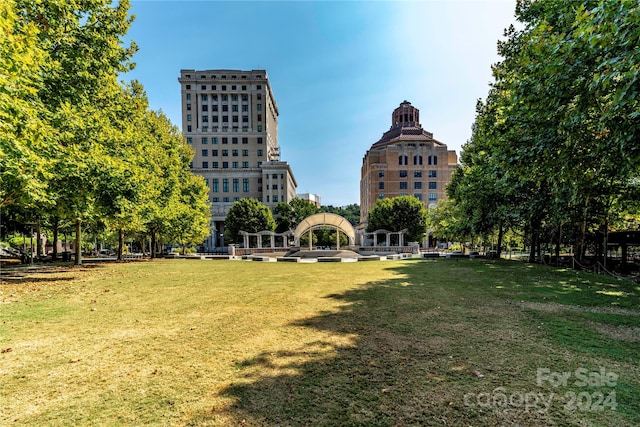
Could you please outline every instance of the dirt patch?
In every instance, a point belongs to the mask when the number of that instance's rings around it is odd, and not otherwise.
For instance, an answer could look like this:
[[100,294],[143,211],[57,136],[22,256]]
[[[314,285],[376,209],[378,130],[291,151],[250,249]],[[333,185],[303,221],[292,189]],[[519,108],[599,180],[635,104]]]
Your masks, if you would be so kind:
[[613,339],[632,342],[640,342],[640,327],[635,327],[620,325],[613,325],[594,322],[588,322],[587,325],[592,328],[596,330],[601,334]]
[[640,316],[640,311],[633,310],[616,307],[586,307],[567,305],[550,302],[548,303],[526,302],[520,302],[515,303],[519,306],[524,308],[553,313],[564,311],[586,312],[591,313],[624,315],[633,316]]

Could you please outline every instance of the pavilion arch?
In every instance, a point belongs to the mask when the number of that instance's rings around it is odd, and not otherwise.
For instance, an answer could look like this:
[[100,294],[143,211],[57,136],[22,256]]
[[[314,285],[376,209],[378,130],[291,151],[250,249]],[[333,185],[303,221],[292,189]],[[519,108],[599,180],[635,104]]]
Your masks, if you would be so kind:
[[[348,238],[350,247],[355,245],[355,230],[348,220],[339,215],[331,213],[319,213],[310,216],[301,221],[296,228],[294,232],[294,245],[300,247],[300,238],[307,232],[311,232],[315,229],[322,228],[335,228],[337,232],[337,245],[339,249],[339,231],[342,231]],[[310,248],[311,246],[312,239],[310,239]]]

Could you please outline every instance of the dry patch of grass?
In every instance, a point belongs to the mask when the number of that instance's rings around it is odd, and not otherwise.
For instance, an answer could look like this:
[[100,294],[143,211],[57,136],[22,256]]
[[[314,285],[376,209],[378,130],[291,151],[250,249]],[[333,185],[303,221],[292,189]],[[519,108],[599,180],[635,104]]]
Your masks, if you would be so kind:
[[[578,289],[593,290],[592,308],[610,307],[614,297],[625,310],[635,304],[621,298],[639,298],[631,289],[615,296],[596,293],[612,284],[594,285],[601,278],[580,276],[576,285],[574,274],[507,262],[463,261],[405,261],[372,263],[308,264],[168,260],[36,273],[0,284],[0,424],[15,425],[390,425],[638,425],[640,378],[636,361],[627,355],[638,354],[638,344],[609,335],[603,338],[563,335],[564,327],[588,322],[636,328],[636,317],[623,314],[569,312],[581,318],[565,317],[567,310],[541,311],[526,303],[580,306],[567,299],[565,281]],[[619,373],[617,410],[600,411],[566,410],[565,393],[586,390],[536,383],[536,371],[543,366],[562,373],[581,367],[596,372],[601,366]],[[499,389],[518,398],[528,392],[559,396],[548,409],[484,401]],[[609,352],[588,347],[600,339],[613,349]]]

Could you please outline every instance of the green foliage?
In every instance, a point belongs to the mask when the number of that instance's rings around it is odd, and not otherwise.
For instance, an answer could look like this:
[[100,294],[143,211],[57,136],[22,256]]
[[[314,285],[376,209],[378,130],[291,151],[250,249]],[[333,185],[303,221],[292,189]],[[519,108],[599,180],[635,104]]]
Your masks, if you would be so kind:
[[238,232],[243,231],[254,233],[266,230],[272,231],[276,229],[276,224],[270,209],[256,199],[248,198],[244,198],[234,203],[227,214],[225,221],[225,238],[232,242],[239,243],[243,241],[242,237]]
[[479,237],[507,228],[515,227],[525,231],[533,251],[548,226],[573,236],[578,255],[582,254],[586,233],[603,230],[626,210],[638,211],[635,203],[640,173],[640,147],[637,143],[640,111],[640,82],[638,68],[640,61],[636,43],[640,34],[640,5],[636,2],[605,0],[580,4],[550,0],[517,2],[516,15],[523,29],[509,28],[505,33],[506,40],[499,42],[499,52],[505,59],[493,67],[494,83],[485,102],[479,102],[471,140],[465,146],[461,157],[462,167],[454,175],[449,191],[458,211],[459,231]]
[[302,220],[320,211],[314,204],[302,199],[295,198],[288,203],[289,204],[282,202],[278,203],[273,210],[277,224],[276,231],[280,233],[289,230],[294,230]]
[[371,232],[381,229],[395,232],[407,229],[407,234],[405,239],[406,243],[412,241],[421,242],[425,239],[427,212],[421,201],[412,196],[401,196],[392,198],[379,199],[374,206],[369,212],[367,230]]
[[353,226],[357,225],[360,221],[360,206],[357,204],[351,204],[346,206],[340,207],[335,207],[331,205],[321,207],[319,212],[324,212],[333,213],[341,216],[348,220]]

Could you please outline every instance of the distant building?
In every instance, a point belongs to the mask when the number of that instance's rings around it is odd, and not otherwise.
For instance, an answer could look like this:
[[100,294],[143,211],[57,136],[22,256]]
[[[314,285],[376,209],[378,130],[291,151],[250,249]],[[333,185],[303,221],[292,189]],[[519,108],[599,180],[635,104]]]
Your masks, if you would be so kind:
[[321,205],[321,198],[319,195],[310,193],[300,193],[302,194],[297,194],[296,197],[297,198],[307,201],[313,204],[320,209]]
[[393,111],[391,128],[366,152],[362,162],[360,188],[361,222],[366,221],[369,210],[373,207],[378,199],[407,195],[412,195],[422,201],[426,207],[435,207],[438,201],[446,198],[445,188],[457,163],[457,156],[454,150],[448,150],[445,144],[434,139],[433,134],[423,129],[419,120],[419,110],[406,101]]
[[254,198],[272,208],[279,202],[288,202],[295,198],[297,184],[289,164],[280,160],[280,150],[278,142],[278,108],[265,70],[253,70],[249,71],[218,69],[214,70],[185,70],[180,75],[182,111],[182,129],[187,141],[195,153],[191,168],[194,173],[203,177],[208,185],[212,214],[212,235],[204,244],[210,248],[224,246],[224,222],[227,212],[234,202],[244,198]]

